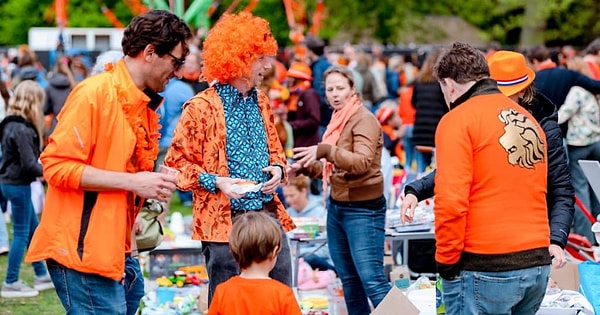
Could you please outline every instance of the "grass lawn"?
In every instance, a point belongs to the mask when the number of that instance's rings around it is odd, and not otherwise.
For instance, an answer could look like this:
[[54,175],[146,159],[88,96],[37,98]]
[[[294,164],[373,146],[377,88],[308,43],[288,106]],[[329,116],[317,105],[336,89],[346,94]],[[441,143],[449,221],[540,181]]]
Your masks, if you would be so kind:
[[[40,296],[28,298],[0,298],[0,314],[5,315],[11,314],[20,315],[28,314],[43,315],[47,315],[64,314],[65,312],[54,290],[47,290],[40,292]],[[25,263],[21,266],[19,279],[24,281],[31,286],[33,285],[34,272],[30,263]],[[176,193],[171,203],[171,211],[178,211],[185,215],[191,214],[191,207],[183,207]],[[0,282],[4,283],[8,261],[8,255],[2,255],[0,258]],[[9,236],[12,240],[12,226],[8,223]]]

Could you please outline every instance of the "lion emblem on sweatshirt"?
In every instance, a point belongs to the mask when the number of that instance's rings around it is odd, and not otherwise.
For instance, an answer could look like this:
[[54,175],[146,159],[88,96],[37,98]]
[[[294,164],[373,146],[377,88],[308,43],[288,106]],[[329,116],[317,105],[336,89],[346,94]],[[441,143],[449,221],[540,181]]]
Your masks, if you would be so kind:
[[537,126],[533,121],[523,114],[513,109],[502,110],[498,117],[501,122],[504,123],[504,133],[498,140],[508,154],[508,160],[510,164],[526,168],[534,168],[535,164],[544,161],[545,148]]

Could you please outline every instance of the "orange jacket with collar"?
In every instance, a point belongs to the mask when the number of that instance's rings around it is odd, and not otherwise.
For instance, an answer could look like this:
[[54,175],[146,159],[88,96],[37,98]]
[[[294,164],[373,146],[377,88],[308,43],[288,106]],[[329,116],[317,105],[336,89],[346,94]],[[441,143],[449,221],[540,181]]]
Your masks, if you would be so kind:
[[[203,173],[217,174],[217,176],[228,177],[229,171],[226,150],[226,126],[222,101],[213,86],[190,99],[184,106],[182,115],[173,134],[173,140],[165,159],[165,164],[181,171],[178,180],[178,187],[183,190],[193,190],[193,206],[194,226],[192,238],[204,241],[219,242],[227,242],[232,225],[229,199],[222,192],[212,193],[204,189],[199,182],[199,176]],[[258,99],[259,107],[265,126],[270,159],[270,165],[276,164],[285,165],[286,159],[284,151],[279,140],[268,98],[262,91],[258,91]],[[275,193],[274,198],[277,205],[276,215],[286,231],[292,230],[295,226],[282,203]]]
[[435,138],[436,150],[435,202],[436,260],[438,264],[451,265],[458,264],[466,253],[486,256],[521,252],[548,247],[550,238],[546,198],[547,182],[547,159],[545,134],[531,114],[499,92],[491,94],[473,96],[447,113],[439,123]]
[[85,191],[79,188],[84,168],[88,165],[101,169],[126,173],[126,166],[134,151],[136,137],[126,117],[124,108],[132,111],[134,115],[146,118],[150,98],[135,86],[122,59],[111,72],[90,77],[78,85],[70,94],[58,117],[59,121],[41,157],[45,177],[49,184],[42,217],[31,242],[26,258],[30,262],[51,258],[66,267],[80,272],[96,274],[119,281],[123,277],[125,255],[130,246],[130,235],[136,212],[128,207],[127,197],[131,195],[126,191]]

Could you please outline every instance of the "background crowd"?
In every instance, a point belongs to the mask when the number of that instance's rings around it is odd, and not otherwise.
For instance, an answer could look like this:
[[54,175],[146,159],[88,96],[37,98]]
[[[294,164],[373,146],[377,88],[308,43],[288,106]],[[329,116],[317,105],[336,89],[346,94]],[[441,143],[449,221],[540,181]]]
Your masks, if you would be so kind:
[[[382,45],[330,47],[316,35],[306,35],[292,48],[277,48],[273,39],[256,53],[256,59],[238,65],[238,76],[229,76],[219,70],[227,60],[219,60],[212,44],[226,45],[208,35],[206,50],[194,45],[178,50],[175,65],[164,89],[155,88],[165,100],[157,110],[160,126],[156,165],[164,163],[181,171],[178,194],[184,205],[193,207],[200,217],[222,224],[222,230],[203,230],[196,235],[205,241],[204,255],[209,263],[227,260],[229,265],[208,265],[211,278],[211,299],[217,285],[240,272],[227,245],[231,221],[219,222],[216,215],[224,206],[214,194],[222,192],[233,201],[227,205],[232,219],[244,212],[259,209],[269,211],[287,232],[293,225],[289,217],[326,217],[329,249],[299,253],[314,269],[333,269],[342,280],[349,310],[362,315],[381,301],[390,288],[383,273],[383,266],[385,210],[394,206],[402,191],[392,181],[398,170],[406,182],[421,177],[436,166],[436,129],[449,110],[446,87],[441,84],[436,62],[449,51],[442,47],[430,47],[407,53],[389,52]],[[40,262],[34,263],[36,282],[32,288],[18,280],[19,268],[38,223],[32,200],[30,184],[44,181],[41,166],[37,161],[57,126],[57,119],[69,95],[83,81],[105,70],[103,62],[90,63],[81,55],[59,55],[52,69],[44,69],[33,51],[22,45],[18,50],[1,56],[0,91],[0,136],[3,157],[0,166],[0,201],[3,213],[9,209],[4,199],[11,203],[14,240],[9,245],[4,214],[0,219],[0,254],[10,254],[9,266],[2,290],[2,297],[36,296],[39,290],[52,288],[46,267]],[[492,75],[505,95],[509,96],[542,125],[547,138],[552,134],[544,126],[544,119],[552,115],[562,129],[547,156],[548,163],[564,160],[565,169],[548,172],[548,208],[575,194],[593,217],[600,215],[600,205],[577,161],[582,160],[600,160],[600,113],[597,96],[600,92],[600,38],[579,51],[569,47],[551,49],[541,46],[513,53],[512,57],[521,60],[527,84],[512,94],[504,92],[502,77],[491,64],[503,55],[496,47],[485,51]],[[206,143],[229,143],[233,138],[242,150],[225,145],[215,148],[215,156],[229,156],[228,160],[211,161],[211,166],[198,171],[194,165],[208,165],[191,151],[199,142],[197,133],[184,130],[185,125],[204,131]],[[277,278],[290,286],[289,261],[282,260],[290,251],[285,234],[274,250],[273,267]],[[595,244],[590,222],[582,211],[575,211],[573,226],[556,228],[550,219],[550,235],[569,229]],[[230,188],[241,178],[249,178],[266,186],[255,196],[237,196]],[[11,151],[17,133],[31,154],[16,167]],[[428,186],[409,185],[408,192],[416,197],[411,206],[433,194],[433,179]],[[207,121],[221,116],[227,123],[220,133],[208,127],[191,125],[198,121]],[[246,116],[235,107],[236,102],[256,104],[260,109]],[[245,153],[257,158],[258,171],[243,167]],[[274,119],[261,130],[255,122],[273,112]],[[262,21],[253,21],[267,39],[271,31],[259,27]],[[244,81],[245,67],[251,68],[250,84]],[[365,234],[352,233],[352,226],[363,226]],[[111,54],[121,58],[122,52],[104,52],[98,60]],[[200,214],[202,208],[209,204],[215,212]],[[227,32],[226,24],[217,24],[217,32]],[[566,245],[563,237],[557,237],[561,250]],[[18,127],[5,128],[10,122],[20,122]],[[232,172],[230,176],[219,173],[224,168]],[[573,208],[573,200],[565,202],[564,207]],[[250,140],[257,130],[264,133]],[[356,248],[369,249],[357,255]],[[275,191],[278,197],[265,197]],[[370,244],[360,244],[360,239],[367,240]]]

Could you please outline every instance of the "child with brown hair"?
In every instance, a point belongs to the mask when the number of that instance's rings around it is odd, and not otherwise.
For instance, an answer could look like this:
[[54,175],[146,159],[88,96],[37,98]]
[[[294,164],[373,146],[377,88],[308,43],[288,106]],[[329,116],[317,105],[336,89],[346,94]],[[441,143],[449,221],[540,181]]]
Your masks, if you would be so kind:
[[269,277],[269,272],[274,268],[281,245],[282,239],[281,230],[276,220],[264,212],[250,211],[246,214],[240,215],[235,220],[229,238],[229,246],[233,256],[240,268],[241,273],[218,285],[208,311],[208,315],[230,314],[263,315],[274,314],[302,314],[299,305],[291,288],[280,282]]

